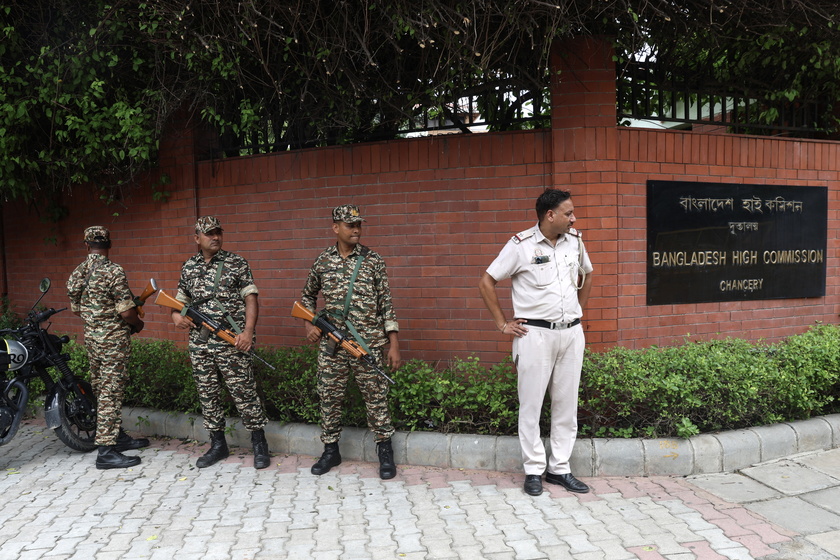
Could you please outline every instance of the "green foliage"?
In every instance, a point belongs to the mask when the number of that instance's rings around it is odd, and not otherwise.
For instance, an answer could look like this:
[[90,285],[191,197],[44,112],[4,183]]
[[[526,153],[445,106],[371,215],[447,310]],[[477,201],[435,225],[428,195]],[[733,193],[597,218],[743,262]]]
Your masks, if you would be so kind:
[[[50,221],[61,218],[60,194],[80,185],[94,189],[105,204],[120,204],[134,177],[156,163],[159,137],[170,119],[179,109],[199,117],[218,133],[228,155],[395,138],[430,111],[440,116],[465,119],[460,99],[477,99],[484,117],[497,119],[503,129],[542,126],[543,121],[521,121],[532,113],[547,115],[551,51],[567,37],[586,34],[614,37],[621,56],[628,57],[647,50],[660,60],[735,88],[759,87],[768,92],[767,101],[824,99],[836,104],[840,81],[836,2],[827,0],[786,5],[750,0],[710,8],[706,0],[669,3],[629,0],[555,3],[514,0],[425,1],[373,0],[366,2],[197,2],[105,0],[13,0],[0,3],[0,197],[37,200]],[[769,102],[760,119],[770,121],[780,110]],[[154,188],[154,200],[166,200],[168,192]]]
[[[718,29],[713,33],[703,30],[682,31],[678,19],[683,23],[694,18],[688,11],[675,15],[675,20],[652,17],[649,25],[641,34],[619,34],[616,40],[619,61],[644,58],[656,62],[657,70],[651,76],[647,98],[636,102],[647,104],[653,113],[667,118],[680,103],[697,104],[691,112],[703,110],[718,121],[724,116],[740,123],[739,132],[772,134],[792,128],[799,128],[793,135],[836,134],[840,127],[836,101],[840,95],[840,43],[836,19],[836,5],[819,2],[809,6],[811,14],[799,9],[790,9],[786,15],[769,8],[758,10],[741,7],[742,12],[737,15],[730,9],[710,12],[710,24]],[[625,98],[623,110],[631,109],[629,98]],[[719,114],[728,102],[727,115]],[[741,101],[733,106],[733,97]]]
[[438,371],[425,362],[413,360],[404,365],[395,375],[396,384],[391,388],[390,397],[393,404],[393,419],[397,428],[410,431],[419,430],[432,430],[441,432],[487,434],[497,435],[514,433],[517,425],[517,410],[516,377],[509,359],[487,370],[474,356],[464,360],[455,359],[448,368]]
[[581,391],[580,418],[583,433],[596,436],[627,437],[673,437],[801,419],[835,410],[840,378],[840,330],[837,326],[819,325],[804,334],[790,337],[782,343],[770,346],[756,345],[737,339],[701,342],[686,342],[683,346],[633,351],[619,347],[600,354],[587,352]]
[[49,207],[61,208],[56,202],[58,194],[74,185],[89,183],[98,189],[103,202],[111,203],[121,199],[120,188],[155,161],[159,131],[162,93],[154,79],[154,58],[136,32],[126,7],[99,1],[69,2],[54,1],[39,7],[28,4],[9,3],[0,7],[2,38],[0,45],[0,155],[0,194],[6,198],[21,197],[28,200],[38,195],[48,208],[45,217],[54,221],[60,218],[49,211]]
[[172,193],[164,188],[171,183],[171,179],[169,175],[164,173],[159,177],[158,181],[152,184],[152,199],[156,202],[168,202],[169,198],[171,197]]
[[319,410],[316,392],[316,370],[317,348],[310,346],[302,347],[266,349],[258,348],[257,352],[261,357],[276,367],[277,371],[273,371],[258,361],[254,362],[256,380],[265,404],[267,414],[273,419],[288,422],[319,423]]
[[0,299],[0,329],[13,329],[21,326],[22,322],[21,318],[14,312],[10,304],[10,302],[7,296],[2,296]]
[[187,350],[177,347],[172,341],[154,340],[138,340],[132,342],[132,352],[129,367],[131,373],[125,394],[124,406],[138,406],[189,413],[200,413],[200,406]]
[[[580,437],[689,437],[696,434],[797,420],[840,411],[840,326],[819,325],[774,345],[755,344],[738,339],[697,342],[687,341],[680,346],[631,350],[619,346],[602,353],[586,352],[583,369],[579,405]],[[390,388],[389,401],[395,427],[400,430],[501,435],[515,435],[518,425],[517,377],[509,359],[488,367],[474,357],[456,359],[443,368],[418,360],[410,360],[392,375],[397,383]],[[129,383],[124,404],[178,412],[201,413],[186,349],[167,341],[134,340]],[[316,347],[306,347],[258,349],[259,355],[277,368],[276,372],[255,361],[255,377],[270,420],[318,424],[319,406],[316,391]],[[366,427],[365,408],[357,389],[352,388],[346,401],[344,425]],[[84,347],[72,342],[68,346],[74,371],[87,372],[87,359]],[[543,412],[542,428],[548,430],[548,400]],[[227,398],[227,414],[237,415],[231,399]]]

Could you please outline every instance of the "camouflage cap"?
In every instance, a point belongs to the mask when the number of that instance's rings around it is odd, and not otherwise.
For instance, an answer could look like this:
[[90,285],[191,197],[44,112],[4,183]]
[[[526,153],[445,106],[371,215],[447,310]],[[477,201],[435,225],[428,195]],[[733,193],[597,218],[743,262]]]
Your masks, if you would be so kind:
[[92,226],[85,229],[84,234],[84,242],[88,243],[99,242],[106,242],[110,241],[110,234],[108,229],[103,226]]
[[215,229],[223,230],[220,221],[215,217],[209,216],[205,216],[198,219],[195,225],[195,232],[205,233],[205,234]]
[[333,211],[333,221],[335,222],[356,223],[365,221],[361,216],[358,205],[347,205],[343,205],[336,207]]

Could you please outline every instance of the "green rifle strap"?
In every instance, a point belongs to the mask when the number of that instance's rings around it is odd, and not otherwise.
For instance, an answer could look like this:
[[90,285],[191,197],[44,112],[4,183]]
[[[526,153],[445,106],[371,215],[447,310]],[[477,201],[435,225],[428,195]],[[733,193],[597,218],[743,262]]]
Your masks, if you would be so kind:
[[357,258],[355,267],[349,283],[342,320],[350,333],[353,337],[366,352],[370,355],[370,349],[365,341],[358,332],[357,330],[348,319],[349,313],[349,309],[353,292],[353,287],[362,263],[366,255],[366,252],[360,252]]
[[[225,318],[231,326],[232,330],[238,335],[242,333],[242,329],[238,325],[233,319],[231,315],[227,310],[217,296],[212,299],[214,300],[223,312]],[[214,297],[217,291],[218,285],[223,271],[224,261],[220,261],[218,266],[214,283],[213,291]]]
[[222,312],[224,317],[236,334],[241,334],[242,330],[239,326],[233,319],[231,315],[216,295],[217,293],[218,287],[223,271],[224,265],[224,261],[220,260],[217,268],[211,296],[193,302],[193,307],[196,307],[205,303],[212,301],[216,303]]
[[352,275],[350,281],[346,297],[345,302],[342,321],[348,319],[349,309],[352,297],[354,284],[356,279],[363,260],[365,259],[365,255],[360,253],[357,257],[356,264]]
[[345,324],[348,330],[353,337],[359,344],[363,348],[366,353],[371,354],[371,351],[366,342],[349,320],[345,322]]
[[213,298],[223,311],[225,318],[231,326],[232,329],[237,335],[242,333],[242,329],[238,325],[233,319],[231,315],[226,309],[222,303],[217,298]]

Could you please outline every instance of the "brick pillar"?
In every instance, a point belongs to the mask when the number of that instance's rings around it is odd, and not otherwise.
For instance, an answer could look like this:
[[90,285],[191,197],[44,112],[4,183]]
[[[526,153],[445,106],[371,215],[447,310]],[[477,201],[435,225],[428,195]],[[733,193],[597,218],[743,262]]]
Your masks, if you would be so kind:
[[589,127],[614,127],[616,123],[616,73],[613,58],[613,48],[606,39],[594,37],[578,37],[554,45],[552,53],[552,66],[554,73],[552,80],[552,129],[561,129]]
[[551,95],[552,111],[551,154],[552,183],[554,187],[572,190],[579,225],[595,268],[592,295],[583,316],[588,342],[602,345],[616,342],[617,330],[619,272],[620,264],[617,248],[620,234],[617,227],[619,202],[617,160],[616,73],[612,47],[608,39],[594,37],[576,37],[554,45],[552,55],[553,78]]

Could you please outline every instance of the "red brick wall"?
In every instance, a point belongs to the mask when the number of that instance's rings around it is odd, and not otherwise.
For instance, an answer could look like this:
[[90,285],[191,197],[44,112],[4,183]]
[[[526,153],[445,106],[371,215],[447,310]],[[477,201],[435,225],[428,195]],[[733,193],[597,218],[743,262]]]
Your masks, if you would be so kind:
[[[161,151],[161,168],[120,204],[105,207],[96,197],[78,191],[65,199],[71,214],[56,225],[42,223],[35,209],[20,203],[5,203],[2,210],[6,291],[19,312],[37,298],[37,280],[49,275],[57,285],[43,302],[53,307],[66,306],[65,278],[85,255],[81,237],[86,225],[103,224],[111,228],[114,241],[111,257],[126,268],[132,288],[139,293],[149,276],[174,295],[181,262],[195,251],[191,229],[197,215],[216,214],[226,228],[225,247],[249,259],[261,292],[260,344],[302,345],[303,325],[288,315],[316,255],[333,241],[330,209],[341,203],[359,204],[367,220],[362,241],[385,256],[401,327],[402,357],[444,361],[473,354],[493,363],[510,352],[507,338],[496,331],[476,288],[480,276],[510,236],[534,224],[533,202],[545,184],[572,189],[581,231],[597,271],[585,325],[590,347],[669,345],[684,339],[733,336],[772,340],[803,331],[816,322],[835,322],[838,313],[837,238],[840,179],[840,143],[622,128],[615,127],[614,75],[609,50],[597,41],[583,41],[576,50],[578,57],[556,61],[568,79],[555,88],[552,130],[431,137],[195,163],[193,133],[188,127],[168,133]],[[828,284],[825,298],[662,306],[645,306],[646,181],[650,179],[821,186],[829,188]],[[183,340],[160,307],[147,305],[147,328],[140,336]],[[151,185],[163,171],[172,177],[169,201],[153,201]],[[55,317],[55,331],[81,333],[80,321],[68,312]],[[510,314],[509,283],[501,283],[502,304]]]

